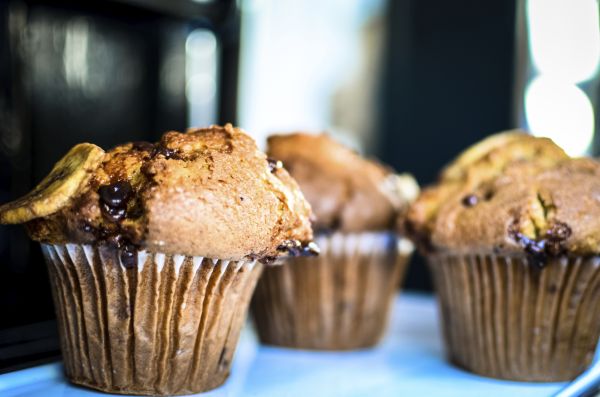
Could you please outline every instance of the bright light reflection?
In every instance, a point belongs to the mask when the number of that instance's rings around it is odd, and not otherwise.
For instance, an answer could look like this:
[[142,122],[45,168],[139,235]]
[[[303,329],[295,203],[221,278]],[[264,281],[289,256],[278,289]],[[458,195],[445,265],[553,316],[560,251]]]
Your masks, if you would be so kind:
[[213,76],[205,74],[198,74],[189,78],[186,85],[186,96],[191,105],[197,106],[198,105],[209,105],[215,100],[216,84]]
[[186,40],[186,55],[190,57],[204,59],[212,57],[217,49],[217,42],[214,33],[209,30],[203,29],[196,29],[189,34]]
[[586,94],[575,85],[557,81],[544,77],[538,77],[529,84],[525,93],[525,114],[530,131],[536,136],[546,136],[552,139],[569,154],[575,156],[585,154],[591,144],[594,133],[594,112],[592,104]]
[[527,13],[530,43],[530,52],[535,66],[539,73],[570,82],[580,82],[590,79],[595,75],[600,59],[600,32],[598,0],[527,0]]
[[185,61],[186,69],[186,96],[188,104],[188,126],[199,126],[212,124],[216,121],[217,103],[217,83],[218,73],[217,66],[218,44],[215,34],[209,30],[200,28],[190,32],[186,40],[186,57]]

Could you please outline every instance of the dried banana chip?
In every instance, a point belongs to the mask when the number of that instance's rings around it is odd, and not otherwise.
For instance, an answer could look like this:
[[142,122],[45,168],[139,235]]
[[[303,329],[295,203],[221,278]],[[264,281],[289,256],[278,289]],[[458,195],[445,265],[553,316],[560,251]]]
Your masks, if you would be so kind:
[[68,204],[71,198],[77,196],[89,181],[93,173],[101,163],[105,154],[104,150],[94,144],[83,143],[75,146],[57,163],[49,174],[28,194],[14,201],[0,206],[0,223],[7,224],[25,223],[33,219],[50,215],[58,211]]

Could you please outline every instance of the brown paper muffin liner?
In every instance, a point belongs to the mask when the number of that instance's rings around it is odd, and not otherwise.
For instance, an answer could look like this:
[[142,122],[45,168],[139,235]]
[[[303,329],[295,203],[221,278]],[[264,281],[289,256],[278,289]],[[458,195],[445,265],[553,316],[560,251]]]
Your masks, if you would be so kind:
[[284,266],[273,266],[266,269],[258,284],[251,306],[259,338],[262,343],[295,348],[326,350],[346,350],[371,347],[379,341],[387,325],[390,307],[412,251],[412,245],[406,240],[400,240],[392,233],[370,233],[350,234],[336,233],[332,235],[320,235],[315,239],[321,250],[319,257],[303,257],[287,259]]
[[73,383],[111,393],[157,395],[191,394],[215,388],[226,381],[252,292],[263,266],[257,262],[225,261],[196,257],[139,251],[137,268],[126,269],[121,263],[117,249],[111,247],[69,244],[63,245],[41,245],[48,265],[57,315],[66,376]]
[[433,274],[441,311],[443,333],[450,361],[474,373],[495,378],[523,381],[563,381],[573,379],[591,363],[600,332],[600,257],[555,258],[541,268],[529,263],[525,255],[506,256],[490,254],[431,256],[428,263]]

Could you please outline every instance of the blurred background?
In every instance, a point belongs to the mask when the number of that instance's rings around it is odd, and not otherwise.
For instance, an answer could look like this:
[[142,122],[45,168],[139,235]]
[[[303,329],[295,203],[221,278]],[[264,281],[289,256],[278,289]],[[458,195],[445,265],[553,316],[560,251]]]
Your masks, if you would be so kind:
[[[599,8],[597,0],[328,0],[102,0],[0,0],[0,203],[27,192],[73,144],[87,140],[107,148],[128,140],[155,140],[166,130],[229,122],[241,125],[263,145],[268,133],[301,130],[319,132],[325,130],[364,154],[381,159],[399,171],[411,171],[422,185],[431,183],[442,166],[466,146],[491,133],[517,127],[552,138],[572,155],[598,155],[600,142],[596,136],[600,50]],[[0,373],[54,359],[60,354],[47,276],[38,245],[30,242],[20,227],[0,226]],[[432,285],[423,262],[416,257],[406,280],[406,288],[429,291]]]

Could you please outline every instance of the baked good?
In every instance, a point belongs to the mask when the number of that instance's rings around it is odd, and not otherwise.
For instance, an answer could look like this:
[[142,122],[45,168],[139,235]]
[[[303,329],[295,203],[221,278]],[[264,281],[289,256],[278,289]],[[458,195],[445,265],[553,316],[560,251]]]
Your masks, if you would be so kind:
[[260,339],[263,343],[305,349],[345,350],[369,347],[377,343],[385,330],[390,307],[412,252],[412,244],[395,233],[394,227],[419,189],[412,176],[398,174],[376,162],[366,159],[324,134],[319,135],[297,134],[271,136],[268,140],[268,155],[276,161],[280,161],[297,181],[314,211],[313,227],[316,231],[315,239],[321,251],[318,257],[287,258],[288,266],[269,268],[260,280],[252,304],[252,311]]
[[0,207],[0,223],[23,223],[32,239],[40,242],[48,265],[59,325],[66,375],[74,383],[112,393],[166,395],[195,393],[216,387],[225,381],[254,286],[265,264],[287,253],[286,246],[300,247],[293,252],[311,250],[310,208],[294,181],[283,168],[274,168],[249,135],[229,125],[190,130],[186,133],[166,132],[157,144],[141,142],[120,145],[107,152],[92,144],[77,144],[32,192],[22,198]]
[[600,332],[600,306],[596,304],[600,293],[600,163],[590,158],[571,158],[549,139],[534,137],[524,133],[513,131],[493,136],[468,149],[443,171],[438,182],[425,190],[409,209],[405,227],[428,259],[440,301],[446,344],[450,361],[475,373],[497,378],[528,381],[562,381],[574,378],[590,363]]

